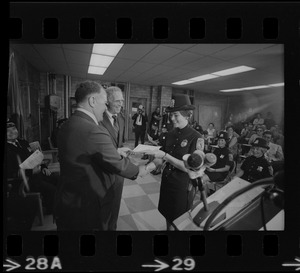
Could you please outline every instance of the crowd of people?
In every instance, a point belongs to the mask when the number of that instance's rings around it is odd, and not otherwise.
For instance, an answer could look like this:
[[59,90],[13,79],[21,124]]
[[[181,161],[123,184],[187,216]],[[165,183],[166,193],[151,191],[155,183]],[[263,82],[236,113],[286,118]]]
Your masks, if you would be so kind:
[[[58,230],[116,230],[124,182],[124,178],[133,180],[151,173],[155,175],[161,173],[161,183],[158,210],[165,218],[168,231],[173,229],[173,221],[191,208],[197,187],[192,181],[190,174],[183,159],[184,155],[199,151],[205,155],[211,154],[217,161],[201,170],[201,180],[208,195],[210,183],[222,182],[232,170],[233,162],[238,162],[241,154],[245,158],[235,176],[251,182],[270,176],[284,168],[283,136],[269,112],[264,120],[259,113],[252,121],[246,120],[237,128],[231,115],[225,129],[218,131],[212,122],[205,127],[192,120],[194,108],[188,95],[174,95],[168,107],[164,108],[162,114],[158,106],[153,113],[147,130],[148,119],[144,106],[140,105],[132,118],[135,135],[135,147],[147,137],[153,145],[161,146],[159,150],[148,152],[150,160],[144,165],[137,165],[129,158],[134,152],[129,148],[123,146],[125,141],[125,119],[121,112],[124,101],[122,90],[116,86],[105,89],[94,81],[86,81],[78,85],[75,94],[77,108],[75,112],[68,120],[64,119],[57,124],[57,129],[53,135],[53,141],[58,149],[60,168],[60,177],[54,177],[43,163],[35,170],[26,170],[26,176],[29,182],[31,191],[40,192],[43,198],[43,204],[54,217]],[[18,133],[14,122],[7,121],[7,173],[11,183],[10,198],[20,199],[19,188],[22,183],[18,157],[23,161],[33,153],[27,141],[18,138]]]

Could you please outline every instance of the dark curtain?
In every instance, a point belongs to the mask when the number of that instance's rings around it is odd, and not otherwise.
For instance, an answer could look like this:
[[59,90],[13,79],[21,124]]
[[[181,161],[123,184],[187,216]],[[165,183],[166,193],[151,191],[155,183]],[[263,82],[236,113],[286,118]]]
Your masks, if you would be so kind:
[[23,138],[25,136],[24,119],[24,103],[22,103],[21,90],[19,83],[18,74],[15,57],[13,51],[10,55],[9,62],[9,70],[8,91],[8,99],[9,111],[11,112],[6,114],[11,115],[7,118],[11,118],[14,123],[15,123],[17,128],[19,132],[19,137]]

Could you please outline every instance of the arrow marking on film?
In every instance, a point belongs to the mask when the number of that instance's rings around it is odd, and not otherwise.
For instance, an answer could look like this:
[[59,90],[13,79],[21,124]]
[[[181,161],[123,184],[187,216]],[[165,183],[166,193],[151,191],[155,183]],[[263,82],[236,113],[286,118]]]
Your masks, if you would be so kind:
[[8,262],[8,264],[3,264],[3,267],[7,267],[9,269],[6,269],[6,272],[14,270],[20,267],[21,265],[19,264],[15,261],[11,259],[8,259],[7,257],[6,262]]
[[300,269],[300,258],[298,257],[297,258],[296,256],[295,261],[299,263],[283,263],[282,266],[285,266],[298,267],[294,269],[297,271],[299,271]]
[[169,267],[169,265],[157,259],[153,260],[159,264],[146,265],[142,265],[142,267],[154,267],[154,268],[156,267],[155,271],[159,271],[165,269]]

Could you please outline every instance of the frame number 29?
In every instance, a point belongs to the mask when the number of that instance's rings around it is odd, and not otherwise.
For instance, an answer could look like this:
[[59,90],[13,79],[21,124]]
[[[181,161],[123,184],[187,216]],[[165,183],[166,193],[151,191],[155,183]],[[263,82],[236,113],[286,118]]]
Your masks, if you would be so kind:
[[193,258],[189,257],[182,259],[178,257],[177,257],[173,259],[174,264],[175,263],[172,268],[172,270],[176,271],[180,271],[184,270],[189,271],[194,269],[195,267],[195,260]]

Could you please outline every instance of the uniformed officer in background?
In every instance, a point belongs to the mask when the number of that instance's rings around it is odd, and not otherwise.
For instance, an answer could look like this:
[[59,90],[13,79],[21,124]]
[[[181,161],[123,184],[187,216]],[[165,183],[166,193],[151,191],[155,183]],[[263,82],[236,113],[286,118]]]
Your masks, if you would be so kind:
[[261,138],[257,138],[252,144],[252,148],[251,149],[252,155],[246,158],[241,166],[240,170],[236,175],[236,177],[240,177],[245,180],[252,183],[253,182],[257,181],[257,180],[269,177],[273,175],[273,170],[270,164],[264,155],[269,148],[265,139]]

